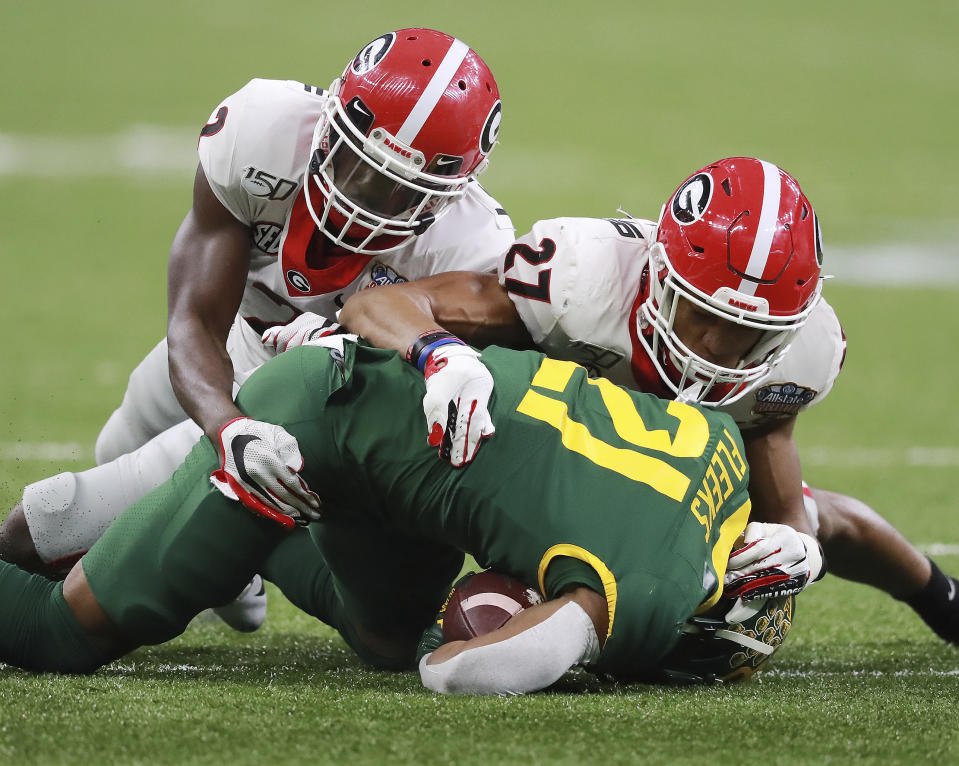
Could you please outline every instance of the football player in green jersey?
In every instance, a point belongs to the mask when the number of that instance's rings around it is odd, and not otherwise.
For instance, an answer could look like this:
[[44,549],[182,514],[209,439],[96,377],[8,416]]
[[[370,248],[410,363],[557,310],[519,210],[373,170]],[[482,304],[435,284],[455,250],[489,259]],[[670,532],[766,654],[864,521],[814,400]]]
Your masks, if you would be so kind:
[[[307,519],[278,514],[267,506],[252,515],[208,479],[220,462],[213,444],[202,438],[170,481],[128,509],[59,584],[0,562],[0,660],[28,669],[87,673],[140,645],[160,643],[179,635],[200,610],[230,601],[256,572],[270,573],[272,556],[289,541],[310,559],[309,577],[292,599],[338,630],[353,649],[378,668],[411,668],[420,634],[431,623],[467,553],[483,565],[536,584],[548,599],[487,636],[444,646],[420,661],[425,686],[444,692],[519,693],[546,687],[577,662],[625,678],[648,675],[676,643],[687,617],[718,602],[730,550],[747,523],[750,507],[741,437],[729,416],[623,389],[604,380],[588,378],[584,368],[537,354],[490,347],[481,356],[497,384],[489,405],[497,423],[497,448],[481,450],[469,466],[457,469],[435,458],[435,450],[409,435],[420,431],[424,377],[395,353],[346,342],[342,336],[284,353],[255,372],[236,399],[243,412],[278,424],[297,437],[305,458],[305,478],[323,497],[322,519],[309,525],[309,535],[287,532]],[[422,350],[428,365],[465,346],[451,336],[431,339]],[[255,441],[231,452],[240,473]]]

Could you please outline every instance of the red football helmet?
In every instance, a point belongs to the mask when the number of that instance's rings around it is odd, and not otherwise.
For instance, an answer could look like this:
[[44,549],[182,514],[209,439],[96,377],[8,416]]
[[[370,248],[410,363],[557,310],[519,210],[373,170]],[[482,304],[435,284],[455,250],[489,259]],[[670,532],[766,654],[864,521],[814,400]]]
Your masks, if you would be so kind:
[[336,244],[354,252],[377,253],[393,250],[424,231],[450,203],[464,193],[467,183],[485,169],[488,156],[496,142],[502,113],[497,84],[485,62],[461,40],[430,29],[406,29],[381,35],[364,47],[330,88],[330,98],[315,128],[311,149],[311,158],[304,181],[307,205],[319,229]]
[[[680,398],[709,405],[728,404],[742,397],[775,365],[820,299],[822,255],[820,230],[815,212],[793,177],[775,165],[755,158],[723,159],[692,174],[671,197],[660,214],[656,239],[650,250],[649,293],[640,309],[638,337],[664,383]],[[764,331],[736,368],[718,365],[693,352],[673,328],[680,298],[727,321]]]

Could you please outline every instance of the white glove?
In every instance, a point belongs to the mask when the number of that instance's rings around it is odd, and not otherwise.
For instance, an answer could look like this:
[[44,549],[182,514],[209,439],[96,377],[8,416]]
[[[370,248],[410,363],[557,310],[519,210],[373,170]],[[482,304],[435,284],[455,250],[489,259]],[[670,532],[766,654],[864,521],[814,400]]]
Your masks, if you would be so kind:
[[798,594],[809,584],[821,578],[825,573],[824,561],[820,545],[817,540],[786,525],[769,523],[751,522],[746,527],[743,545],[731,553],[728,568],[724,578],[725,596],[732,598],[741,598],[745,601],[755,599]]
[[221,467],[210,475],[210,482],[226,497],[241,502],[246,508],[287,528],[320,520],[320,502],[318,496],[310,490],[298,473],[304,462],[296,439],[280,426],[241,417],[228,422],[219,432]]
[[426,381],[426,393],[423,403],[428,429],[428,444],[439,449],[439,456],[457,467],[468,464],[475,456],[482,440],[495,432],[488,410],[488,402],[494,386],[493,378],[484,364],[479,360],[480,354],[468,346],[458,342],[440,346],[430,354],[423,370]]
[[261,343],[275,352],[280,353],[304,344],[310,340],[335,334],[341,330],[341,325],[331,320],[316,314],[307,312],[300,315],[288,324],[269,328],[261,335]]

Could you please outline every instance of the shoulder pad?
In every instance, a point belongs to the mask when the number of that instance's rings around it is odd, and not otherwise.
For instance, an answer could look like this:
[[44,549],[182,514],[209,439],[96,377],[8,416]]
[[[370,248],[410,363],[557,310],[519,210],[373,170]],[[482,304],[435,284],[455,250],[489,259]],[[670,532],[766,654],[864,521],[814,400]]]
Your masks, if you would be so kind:
[[306,151],[325,99],[325,93],[293,81],[254,79],[219,105],[202,131],[197,147],[201,166],[213,191],[224,206],[243,223],[251,224],[254,216],[252,197],[289,196],[299,184],[308,159]]
[[724,410],[734,417],[740,427],[753,426],[773,420],[793,416],[821,401],[830,392],[839,374],[846,352],[846,340],[837,316],[831,306],[821,299],[803,327],[796,335],[784,357],[750,393]]
[[639,222],[588,218],[560,218],[536,222],[531,232],[518,239],[504,256],[499,272],[500,283],[506,288],[533,340],[549,353],[562,352],[554,345],[566,343],[571,339],[587,340],[605,345],[610,340],[605,336],[626,334],[629,310],[636,295],[647,246],[646,235]]

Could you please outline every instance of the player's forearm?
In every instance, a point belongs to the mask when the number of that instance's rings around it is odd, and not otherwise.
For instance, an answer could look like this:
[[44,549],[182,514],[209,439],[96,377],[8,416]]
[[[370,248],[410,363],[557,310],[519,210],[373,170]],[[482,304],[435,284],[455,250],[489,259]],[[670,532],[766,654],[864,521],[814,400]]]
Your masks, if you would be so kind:
[[378,346],[404,352],[417,337],[427,331],[442,328],[478,347],[494,344],[518,348],[532,348],[532,341],[513,304],[494,275],[469,272],[450,272],[414,282],[366,290],[352,296],[339,314],[339,321],[351,331],[363,336]]
[[428,297],[417,288],[399,289],[389,286],[362,291],[350,297],[339,314],[339,322],[350,331],[364,337],[374,345],[383,348],[406,352],[412,340],[425,332],[437,328],[439,322],[433,315]]
[[751,518],[758,521],[786,524],[799,531],[810,535],[814,534],[805,511],[802,493],[802,478],[798,449],[792,436],[794,420],[789,420],[770,430],[753,434],[743,434],[747,460],[750,467],[750,483],[749,490],[752,503]]
[[217,445],[217,435],[225,423],[243,414],[232,401],[234,372],[224,341],[198,323],[184,321],[171,323],[168,329],[168,339],[170,378],[177,398],[184,410],[204,431],[213,443]]

